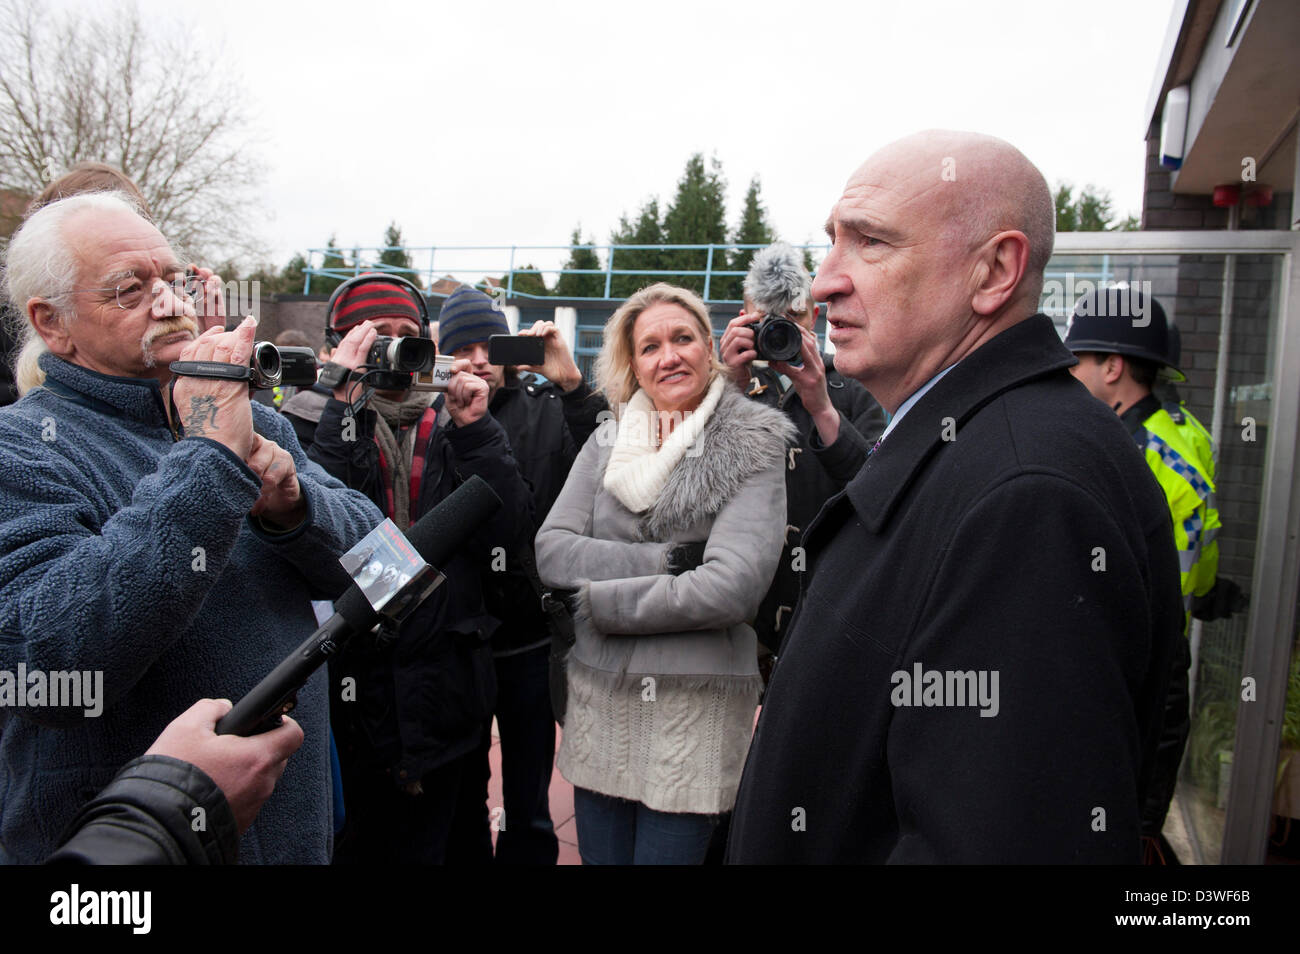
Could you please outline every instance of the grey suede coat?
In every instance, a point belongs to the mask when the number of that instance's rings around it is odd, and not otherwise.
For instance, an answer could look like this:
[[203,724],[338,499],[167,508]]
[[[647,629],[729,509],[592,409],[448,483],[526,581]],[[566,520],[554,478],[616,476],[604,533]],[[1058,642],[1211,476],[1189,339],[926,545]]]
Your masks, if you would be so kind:
[[[538,571],[547,586],[580,590],[582,609],[575,620],[576,639],[569,660],[578,662],[606,685],[627,685],[650,675],[685,687],[756,679],[756,638],[750,623],[777,567],[785,529],[784,454],[794,428],[783,414],[749,401],[729,384],[698,439],[699,453],[688,452],[673,471],[655,504],[643,513],[632,513],[602,485],[618,424],[606,420],[587,441],[536,539]],[[665,571],[665,557],[674,544],[707,540],[704,564],[675,577]]]

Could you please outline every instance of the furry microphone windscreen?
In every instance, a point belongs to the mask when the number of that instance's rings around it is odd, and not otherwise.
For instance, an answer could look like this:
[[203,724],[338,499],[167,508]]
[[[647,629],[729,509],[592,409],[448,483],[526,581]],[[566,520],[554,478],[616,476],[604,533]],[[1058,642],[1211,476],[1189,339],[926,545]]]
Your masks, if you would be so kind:
[[811,278],[798,252],[787,243],[777,242],[759,251],[755,256],[744,282],[744,294],[764,314],[782,316],[803,313],[808,307],[811,284]]

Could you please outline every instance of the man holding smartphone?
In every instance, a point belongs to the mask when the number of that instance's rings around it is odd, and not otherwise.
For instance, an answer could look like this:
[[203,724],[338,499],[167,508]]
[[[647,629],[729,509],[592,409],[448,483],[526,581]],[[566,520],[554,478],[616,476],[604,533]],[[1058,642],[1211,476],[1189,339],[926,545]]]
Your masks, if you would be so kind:
[[[551,706],[549,674],[553,633],[542,609],[531,540],[483,573],[483,587],[488,611],[502,621],[492,640],[498,688],[496,715],[501,741],[506,825],[499,831],[495,858],[500,863],[555,864],[559,847],[550,815],[548,797],[555,747],[555,723]],[[534,513],[539,526],[557,497],[580,448],[597,426],[597,416],[608,404],[585,383],[557,326],[541,320],[508,344],[519,346],[530,337],[542,339],[541,363],[514,366],[492,363],[491,338],[510,334],[505,317],[486,294],[464,285],[447,299],[439,316],[439,351],[468,362],[469,371],[489,384],[489,411],[506,431],[515,461],[532,486]],[[540,375],[543,381],[520,378],[520,371]]]

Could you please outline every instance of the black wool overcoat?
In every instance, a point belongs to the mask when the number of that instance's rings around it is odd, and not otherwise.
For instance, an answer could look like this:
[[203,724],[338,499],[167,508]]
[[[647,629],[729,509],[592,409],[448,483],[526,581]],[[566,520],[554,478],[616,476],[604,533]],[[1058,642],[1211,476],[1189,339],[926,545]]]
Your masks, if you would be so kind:
[[1183,627],[1179,572],[1168,509],[1159,488],[1117,416],[1068,374],[1074,361],[1046,316],[1036,315],[1006,330],[960,362],[913,406],[845,490],[827,503],[804,537],[809,559],[797,612],[766,697],[738,795],[727,858],[738,863],[967,862],[1137,863],[1140,808],[1159,732],[1172,651]]

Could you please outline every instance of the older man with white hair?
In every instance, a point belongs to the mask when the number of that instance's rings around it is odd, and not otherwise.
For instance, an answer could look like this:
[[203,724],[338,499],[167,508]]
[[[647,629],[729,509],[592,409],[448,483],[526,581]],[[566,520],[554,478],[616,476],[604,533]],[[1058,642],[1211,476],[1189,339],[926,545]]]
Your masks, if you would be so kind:
[[884,434],[845,491],[828,502],[804,536],[808,567],[791,631],[768,692],[738,796],[728,849],[735,862],[1136,862],[1139,858],[1139,815],[1159,732],[1170,658],[1182,625],[1178,565],[1164,500],[1122,425],[1068,373],[1075,360],[1037,307],[1054,233],[1053,200],[1043,176],[1016,148],[994,137],[933,130],[895,142],[868,159],[850,178],[826,225],[833,246],[815,278],[813,295],[826,302],[839,371],[860,381],[892,417]]
[[[199,337],[194,307],[181,289],[186,269],[162,235],[120,194],[88,194],[62,199],[36,212],[11,239],[6,256],[6,292],[27,319],[17,375],[25,397],[0,412],[0,674],[25,673],[23,701],[0,708],[0,861],[33,863],[50,853],[76,811],[198,697],[239,698],[315,628],[309,600],[334,597],[350,582],[335,559],[381,519],[373,505],[306,459],[288,422],[249,400],[247,381],[171,376],[174,360],[248,364],[256,323],[251,317],[229,333],[215,327]],[[302,690],[295,715],[307,738],[241,844],[241,860],[252,862],[327,862],[331,850],[326,682],[321,673]],[[103,691],[95,710],[32,689],[65,673],[90,674]]]

